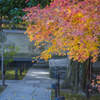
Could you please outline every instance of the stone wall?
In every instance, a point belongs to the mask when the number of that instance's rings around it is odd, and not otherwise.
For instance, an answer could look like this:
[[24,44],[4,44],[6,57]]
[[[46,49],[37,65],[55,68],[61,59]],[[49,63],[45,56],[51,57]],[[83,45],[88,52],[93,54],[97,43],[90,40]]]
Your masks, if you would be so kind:
[[68,64],[67,63],[67,58],[64,58],[60,59],[50,59],[49,62],[49,67],[50,77],[53,78],[54,78],[54,76],[58,73],[60,73],[60,78],[65,78],[66,73]]
[[100,57],[99,60],[97,62],[93,63],[93,73],[96,73],[94,74],[99,75],[100,73]]
[[[14,47],[19,47],[20,51],[19,49],[17,56],[16,54],[15,58],[32,58],[37,55],[41,55],[39,54],[41,53],[43,49],[46,49],[44,48],[41,49],[36,51],[33,50],[37,47],[34,46],[34,42],[30,42],[28,36],[27,38],[27,34],[24,34],[25,30],[10,30],[4,29],[6,30],[2,30],[6,33],[7,33],[7,40],[4,44],[5,47],[11,46],[12,45]],[[1,42],[0,44],[0,50],[1,48]],[[6,51],[7,47],[6,49],[3,51]]]

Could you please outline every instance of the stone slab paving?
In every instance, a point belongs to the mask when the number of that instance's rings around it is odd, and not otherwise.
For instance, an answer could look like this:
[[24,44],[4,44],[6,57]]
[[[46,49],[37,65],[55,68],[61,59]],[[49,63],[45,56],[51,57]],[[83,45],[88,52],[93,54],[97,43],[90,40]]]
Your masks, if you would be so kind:
[[[51,88],[51,84],[56,82],[56,80],[54,79],[49,78],[49,73],[48,69],[36,69],[30,68],[28,72],[24,78],[22,79],[24,80],[7,80],[5,81],[6,85],[8,85],[6,89],[4,90],[0,96],[0,100],[51,100],[51,90],[48,88]],[[2,81],[0,79],[0,85]]]

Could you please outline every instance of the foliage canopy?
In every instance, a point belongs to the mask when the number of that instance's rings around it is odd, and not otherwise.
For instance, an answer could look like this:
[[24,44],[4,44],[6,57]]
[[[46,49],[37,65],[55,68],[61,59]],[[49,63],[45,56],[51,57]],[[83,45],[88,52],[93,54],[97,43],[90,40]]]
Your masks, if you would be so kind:
[[24,20],[28,20],[30,23],[28,27],[26,33],[27,31],[28,36],[30,39],[30,41],[35,41],[35,46],[36,44],[38,49],[39,47],[39,45],[47,45],[47,50],[46,50],[42,52],[40,57],[45,59],[46,60],[47,60],[52,57],[51,53],[56,53],[60,55],[67,55],[63,52],[67,50],[68,52],[69,58],[75,60],[73,61],[78,60],[78,62],[83,62],[87,60],[91,55],[92,59],[91,61],[93,62],[97,61],[98,55],[99,57],[100,35],[100,0],[54,0],[54,2],[51,2],[49,7],[48,5],[43,9],[40,8],[40,5],[34,7],[26,8],[22,11],[24,11],[28,13],[23,18]]

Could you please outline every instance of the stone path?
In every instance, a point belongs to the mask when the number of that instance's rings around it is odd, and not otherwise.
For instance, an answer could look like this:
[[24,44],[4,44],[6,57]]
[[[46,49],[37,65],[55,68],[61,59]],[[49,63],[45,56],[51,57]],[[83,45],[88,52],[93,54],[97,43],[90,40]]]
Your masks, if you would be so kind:
[[[24,78],[23,80],[7,80],[6,79],[5,84],[8,85],[6,89],[4,90],[0,96],[0,100],[51,100],[51,90],[48,88],[51,88],[51,84],[56,82],[56,80],[54,79],[49,78],[49,74],[48,69],[36,69],[30,68],[28,72]],[[0,85],[2,81],[0,79]]]

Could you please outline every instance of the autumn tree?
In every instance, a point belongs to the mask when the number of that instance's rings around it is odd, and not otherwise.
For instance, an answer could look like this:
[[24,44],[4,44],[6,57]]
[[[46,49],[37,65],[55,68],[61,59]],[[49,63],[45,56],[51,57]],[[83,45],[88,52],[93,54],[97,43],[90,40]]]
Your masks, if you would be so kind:
[[30,22],[29,26],[27,29],[26,33],[27,33],[30,40],[31,41],[35,41],[35,46],[36,44],[37,48],[41,45],[41,46],[45,45],[47,48],[47,50],[43,51],[39,57],[42,58],[43,58],[47,61],[48,59],[52,57],[52,54],[65,55],[66,55],[65,51],[67,51],[68,58],[72,60],[68,61],[70,62],[70,64],[68,68],[66,78],[67,82],[65,82],[66,84],[66,86],[72,86],[75,90],[75,87],[84,90],[87,83],[90,77],[88,75],[88,71],[92,62],[96,62],[98,58],[99,54],[100,38],[100,0],[53,0],[55,1],[51,2],[50,6],[47,5],[44,9],[41,9],[39,4],[37,7],[26,8],[22,11],[28,12],[27,13],[23,19]]

